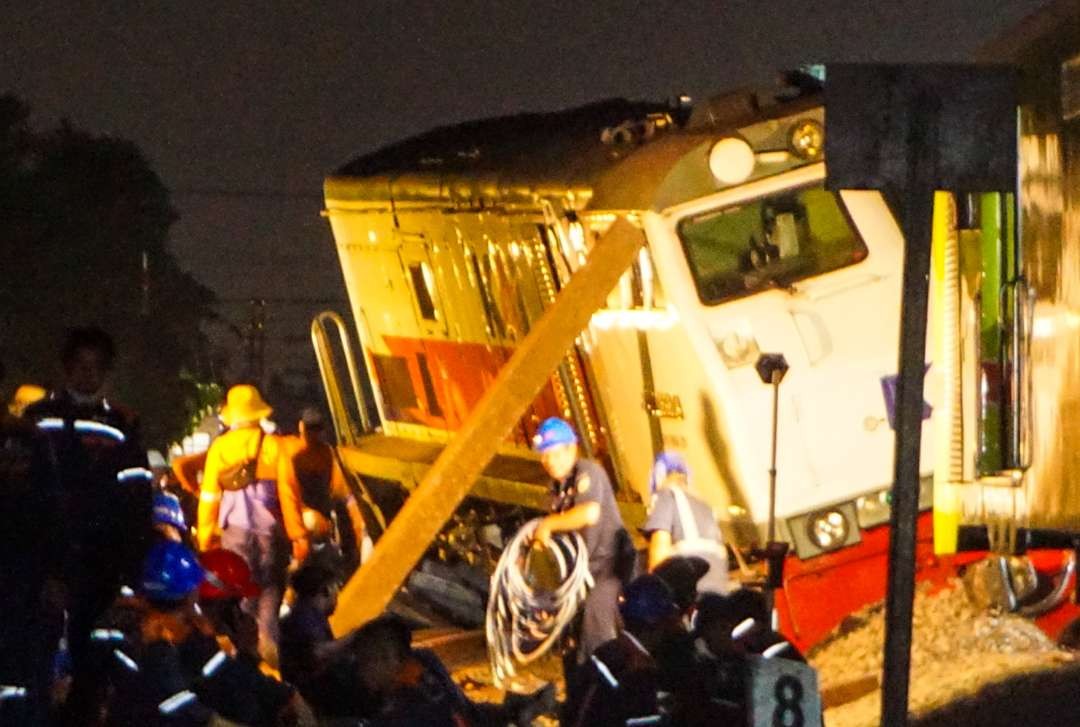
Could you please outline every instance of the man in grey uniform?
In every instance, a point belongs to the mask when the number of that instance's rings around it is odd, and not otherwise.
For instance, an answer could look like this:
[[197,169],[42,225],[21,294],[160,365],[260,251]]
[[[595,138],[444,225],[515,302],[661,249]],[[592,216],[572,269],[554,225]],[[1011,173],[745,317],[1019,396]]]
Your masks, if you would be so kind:
[[578,458],[577,435],[566,421],[552,417],[541,424],[533,441],[533,447],[541,456],[543,466],[553,480],[553,496],[550,513],[539,524],[535,536],[538,541],[546,544],[553,533],[577,531],[581,534],[587,547],[590,572],[595,582],[585,601],[580,618],[580,628],[577,639],[576,664],[580,665],[602,644],[617,637],[618,628],[618,601],[621,585],[616,568],[618,541],[623,525],[615,500],[612,486],[604,469],[596,461]]
[[690,471],[685,459],[677,452],[663,451],[656,457],[652,475],[653,496],[647,520],[642,529],[649,539],[648,570],[653,573],[667,560],[674,556],[692,556],[703,560],[710,566],[707,572],[695,586],[702,592],[726,593],[728,589],[728,565],[727,552],[713,511],[709,504],[690,492]]

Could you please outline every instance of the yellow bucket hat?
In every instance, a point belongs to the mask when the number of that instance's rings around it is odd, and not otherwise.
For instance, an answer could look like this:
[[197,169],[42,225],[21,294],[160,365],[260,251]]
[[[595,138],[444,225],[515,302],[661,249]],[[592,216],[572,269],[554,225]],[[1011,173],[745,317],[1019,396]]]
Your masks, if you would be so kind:
[[270,415],[273,410],[264,400],[256,387],[244,384],[231,387],[227,393],[226,402],[220,412],[220,418],[227,427],[252,422],[256,422]]
[[44,398],[47,392],[43,387],[31,384],[24,384],[19,386],[15,392],[13,397],[8,406],[9,413],[14,416],[21,417],[26,408]]

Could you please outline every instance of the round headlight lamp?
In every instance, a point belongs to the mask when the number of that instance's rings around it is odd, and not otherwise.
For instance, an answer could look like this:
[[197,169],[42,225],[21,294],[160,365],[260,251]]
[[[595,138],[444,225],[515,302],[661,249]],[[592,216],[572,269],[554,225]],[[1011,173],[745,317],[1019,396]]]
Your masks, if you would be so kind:
[[830,551],[841,547],[847,542],[851,527],[846,516],[837,509],[829,509],[811,516],[807,521],[807,534],[812,543],[824,551]]
[[716,142],[710,150],[708,160],[709,168],[715,179],[722,184],[727,185],[738,184],[748,179],[753,172],[755,164],[755,154],[752,148],[745,140],[735,137],[725,137]]
[[791,130],[789,137],[789,146],[792,152],[801,159],[812,161],[818,159],[822,156],[824,145],[824,129],[821,124],[813,120],[803,120],[795,123]]

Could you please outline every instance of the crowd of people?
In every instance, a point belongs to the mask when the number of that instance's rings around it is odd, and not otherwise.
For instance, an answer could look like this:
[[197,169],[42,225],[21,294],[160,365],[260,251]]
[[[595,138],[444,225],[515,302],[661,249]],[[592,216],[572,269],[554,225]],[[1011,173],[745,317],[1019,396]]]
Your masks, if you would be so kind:
[[[316,410],[305,411],[293,438],[266,433],[260,423],[271,413],[255,386],[233,386],[219,414],[226,429],[203,456],[176,462],[176,473],[152,468],[140,438],[137,414],[104,394],[116,353],[112,339],[99,328],[72,329],[60,352],[63,381],[51,391],[34,385],[18,386],[0,420],[0,498],[7,521],[0,537],[0,725],[317,724],[305,692],[318,670],[295,652],[308,648],[322,661],[337,660],[353,643],[323,649],[322,641],[333,641],[326,619],[333,607],[311,608],[320,602],[310,583],[328,592],[357,561],[364,525],[330,446],[323,440],[323,420]],[[282,639],[278,620],[290,572],[297,593],[296,608],[286,622],[293,640]],[[354,674],[341,690],[359,686]],[[280,643],[286,644],[288,659],[279,659]]]
[[[231,387],[218,415],[226,429],[203,454],[176,459],[170,472],[153,471],[139,436],[137,415],[103,394],[116,352],[109,336],[96,328],[73,329],[61,349],[63,383],[52,390],[20,386],[0,421],[0,496],[7,519],[0,538],[0,724],[37,725],[522,725],[556,709],[552,686],[493,705],[471,702],[433,652],[413,647],[409,624],[388,614],[337,638],[329,624],[344,577],[359,564],[365,524],[317,410],[304,410],[294,437],[268,432],[263,423],[273,411],[253,385]],[[578,456],[577,435],[566,421],[549,418],[539,428],[533,445],[553,482],[551,512],[536,527],[535,546],[542,549],[557,532],[578,532],[586,545],[592,587],[563,644],[566,697],[560,712],[563,724],[743,724],[749,655],[801,659],[797,651],[772,630],[760,593],[728,590],[726,554],[709,507],[689,493],[687,464],[675,453],[662,454],[654,471],[655,500],[643,532],[650,538],[647,574],[635,578],[636,554],[603,466]]]

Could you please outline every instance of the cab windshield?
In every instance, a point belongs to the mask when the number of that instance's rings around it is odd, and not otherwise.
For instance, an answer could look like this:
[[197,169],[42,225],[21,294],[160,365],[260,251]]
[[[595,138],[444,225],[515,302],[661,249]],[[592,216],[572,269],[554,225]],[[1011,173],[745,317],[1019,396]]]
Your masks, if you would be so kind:
[[775,287],[787,287],[795,282],[857,263],[866,257],[867,249],[848,218],[838,195],[817,186],[784,191],[756,200],[682,219],[677,227],[700,299],[704,305],[713,305]]

